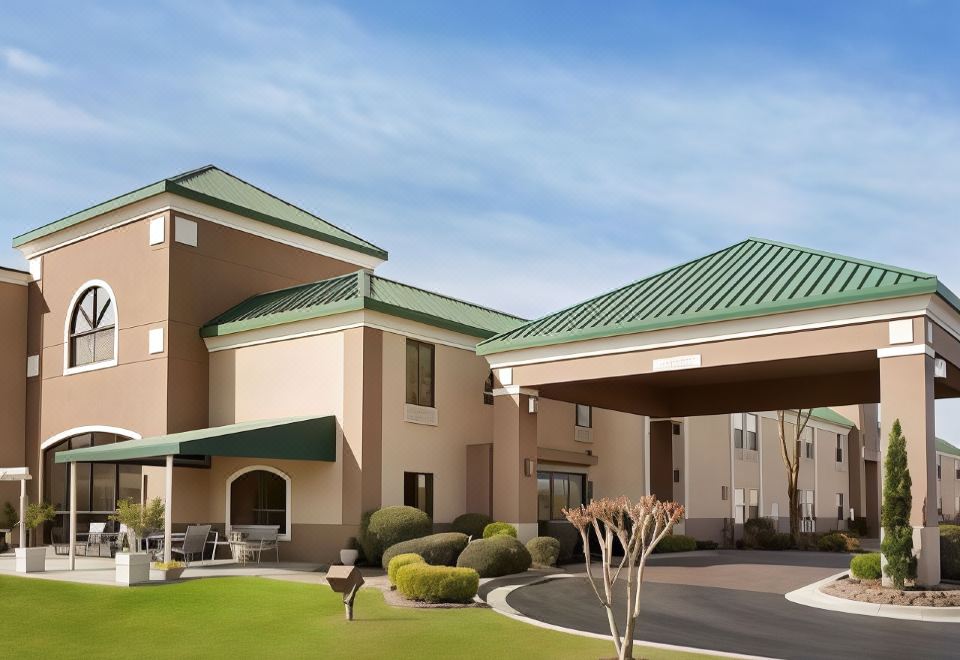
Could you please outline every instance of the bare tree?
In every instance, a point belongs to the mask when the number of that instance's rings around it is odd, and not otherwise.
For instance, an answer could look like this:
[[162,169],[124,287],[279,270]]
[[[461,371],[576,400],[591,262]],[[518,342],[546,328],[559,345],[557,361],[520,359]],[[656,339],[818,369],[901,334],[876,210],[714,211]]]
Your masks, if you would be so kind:
[[[782,457],[787,473],[787,486],[790,528],[790,534],[794,544],[798,544],[799,536],[800,518],[798,481],[801,452],[801,444],[802,436],[812,413],[812,409],[797,409],[796,414],[796,421],[794,425],[794,432],[788,441],[786,426],[786,410],[777,410],[778,428]],[[789,449],[790,444],[794,445],[791,457]]]
[[[568,521],[578,529],[582,538],[587,578],[606,612],[613,641],[619,660],[632,659],[634,632],[639,611],[641,589],[644,569],[647,559],[657,545],[684,516],[684,507],[676,502],[662,502],[652,495],[642,497],[634,504],[626,496],[614,499],[604,498],[579,507],[562,511]],[[614,588],[621,572],[626,567],[626,619],[622,637],[614,613]],[[592,528],[600,545],[602,593],[593,574],[590,547],[590,532]],[[615,568],[613,556],[615,538],[620,544],[624,553]]]

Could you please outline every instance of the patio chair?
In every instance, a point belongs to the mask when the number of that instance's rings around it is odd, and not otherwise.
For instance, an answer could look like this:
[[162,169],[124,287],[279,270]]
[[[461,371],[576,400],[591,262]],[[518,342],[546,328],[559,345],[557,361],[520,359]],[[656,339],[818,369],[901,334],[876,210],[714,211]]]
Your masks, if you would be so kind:
[[212,525],[192,525],[187,527],[183,540],[179,547],[171,547],[171,553],[182,556],[185,564],[189,564],[190,559],[195,555],[199,554],[202,560],[203,554]]
[[259,564],[264,551],[275,551],[275,560],[279,564],[279,525],[233,525],[231,530],[242,534],[246,551],[250,556],[255,555]]

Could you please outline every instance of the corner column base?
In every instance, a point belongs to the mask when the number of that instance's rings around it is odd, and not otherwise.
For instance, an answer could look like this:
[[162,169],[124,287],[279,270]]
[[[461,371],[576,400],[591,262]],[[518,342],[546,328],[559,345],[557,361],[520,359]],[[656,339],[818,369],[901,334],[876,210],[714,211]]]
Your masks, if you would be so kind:
[[511,524],[517,528],[518,540],[525,544],[530,540],[538,536],[539,534],[539,523],[520,523],[512,522]]
[[940,553],[940,535],[939,526],[931,526],[917,526],[913,528],[913,538],[914,550],[917,561],[917,575],[916,584],[920,586],[931,587],[938,585],[941,580]]

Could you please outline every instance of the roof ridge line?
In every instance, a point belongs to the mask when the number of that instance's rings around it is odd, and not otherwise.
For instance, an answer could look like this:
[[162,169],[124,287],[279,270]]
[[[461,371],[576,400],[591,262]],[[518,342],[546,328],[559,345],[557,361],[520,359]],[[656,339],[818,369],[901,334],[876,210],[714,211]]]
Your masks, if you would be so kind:
[[370,273],[371,279],[377,279],[420,291],[428,294],[433,295],[453,301],[482,310],[492,312],[518,320],[526,322],[531,320],[519,316],[490,307],[451,296],[427,289],[388,278],[383,277],[374,273]]
[[873,261],[818,249],[760,237],[751,236],[746,240],[783,247],[843,261],[905,274],[925,279],[938,279],[936,275],[931,273],[909,269],[880,262]]

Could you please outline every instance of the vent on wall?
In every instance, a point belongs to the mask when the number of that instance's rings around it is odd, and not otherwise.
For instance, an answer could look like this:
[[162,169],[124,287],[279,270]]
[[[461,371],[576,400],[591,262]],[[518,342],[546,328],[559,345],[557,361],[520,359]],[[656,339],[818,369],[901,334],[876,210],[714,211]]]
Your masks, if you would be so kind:
[[592,429],[584,427],[577,426],[575,429],[575,441],[587,443],[592,442]]

